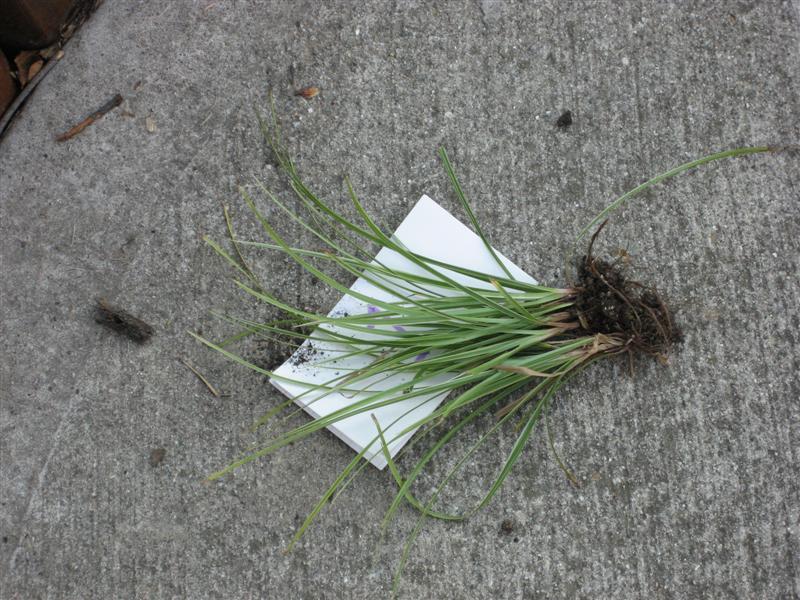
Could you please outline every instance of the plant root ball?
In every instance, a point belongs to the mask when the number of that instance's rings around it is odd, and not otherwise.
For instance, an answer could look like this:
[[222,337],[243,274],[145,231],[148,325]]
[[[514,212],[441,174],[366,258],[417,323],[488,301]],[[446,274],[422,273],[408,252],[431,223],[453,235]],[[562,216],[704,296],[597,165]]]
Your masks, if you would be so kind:
[[577,294],[574,304],[575,317],[582,327],[577,334],[588,335],[602,334],[619,336],[624,342],[626,350],[658,356],[666,355],[671,346],[682,339],[681,331],[674,322],[671,312],[655,288],[628,279],[617,265],[587,254],[578,261],[578,281],[575,287]]

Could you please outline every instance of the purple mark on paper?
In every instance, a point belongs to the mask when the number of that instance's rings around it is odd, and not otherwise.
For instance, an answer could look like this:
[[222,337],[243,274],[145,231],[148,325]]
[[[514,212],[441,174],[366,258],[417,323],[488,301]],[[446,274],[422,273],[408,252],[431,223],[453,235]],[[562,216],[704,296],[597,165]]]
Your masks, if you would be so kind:
[[[372,305],[368,305],[367,309],[367,313],[369,314],[373,314],[379,312],[379,311],[378,307]],[[372,329],[376,328],[375,327],[374,325],[369,324],[368,323],[367,328]]]
[[393,329],[394,329],[399,332],[403,332],[407,330],[402,326],[398,325],[393,325]]
[[423,360],[429,356],[430,355],[430,351],[426,351],[417,355],[414,359],[415,363]]

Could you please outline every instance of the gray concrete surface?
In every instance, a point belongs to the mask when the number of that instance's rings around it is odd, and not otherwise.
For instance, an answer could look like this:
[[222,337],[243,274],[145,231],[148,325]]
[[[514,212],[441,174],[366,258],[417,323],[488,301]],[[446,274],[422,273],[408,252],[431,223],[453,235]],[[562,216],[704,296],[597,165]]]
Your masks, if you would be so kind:
[[[107,2],[74,39],[0,145],[1,335],[0,597],[7,598],[386,598],[399,549],[416,516],[405,508],[381,542],[377,524],[391,497],[390,476],[370,469],[324,516],[292,554],[281,553],[291,533],[352,452],[327,432],[295,445],[210,486],[199,482],[254,440],[243,429],[280,398],[263,379],[198,346],[185,332],[197,328],[217,338],[231,330],[208,314],[212,308],[266,319],[270,313],[236,292],[229,269],[200,241],[204,233],[224,239],[221,203],[229,204],[242,234],[258,234],[235,191],[257,176],[285,195],[258,133],[252,107],[272,89],[294,155],[311,185],[344,207],[342,177],[349,172],[372,212],[396,225],[423,191],[455,210],[456,205],[434,152],[445,143],[495,245],[539,278],[561,284],[564,248],[588,219],[618,193],[688,158],[737,145],[800,142],[798,9],[790,2],[649,3],[471,2],[423,3],[181,2]],[[800,435],[798,155],[781,154],[719,163],[664,185],[624,209],[605,236],[606,250],[628,249],[635,272],[659,285],[679,309],[687,340],[667,367],[642,361],[631,378],[625,364],[596,365],[561,393],[551,421],[558,445],[584,484],[571,489],[539,437],[532,442],[501,493],[487,509],[463,524],[428,523],[417,543],[400,591],[403,598],[792,598],[800,596]],[[282,258],[252,254],[252,263],[291,302],[327,307],[335,298]],[[98,294],[124,305],[158,328],[151,343],[140,347],[94,324],[90,303]],[[464,508],[474,501],[512,443],[513,431],[505,431],[492,451],[475,458],[447,494],[446,506]],[[68,143],[55,144],[54,137],[119,91],[124,105]],[[188,358],[229,396],[215,399],[176,358]],[[282,360],[280,349],[245,345],[244,355],[268,365]],[[419,486],[423,494],[468,442],[465,438]],[[562,110],[571,108],[576,122],[565,132],[553,127]],[[323,89],[311,102],[291,95],[306,84]],[[153,448],[167,450],[161,466],[148,463]],[[278,219],[293,240],[311,241]]]

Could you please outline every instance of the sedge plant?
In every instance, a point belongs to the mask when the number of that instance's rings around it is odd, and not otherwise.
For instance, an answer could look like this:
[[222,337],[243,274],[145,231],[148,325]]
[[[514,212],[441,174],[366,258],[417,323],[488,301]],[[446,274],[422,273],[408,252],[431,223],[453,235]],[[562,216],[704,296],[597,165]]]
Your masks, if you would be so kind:
[[[319,249],[298,248],[286,240],[258,207],[254,198],[243,188],[240,193],[267,235],[267,241],[238,240],[226,210],[225,216],[232,245],[231,252],[209,238],[208,242],[237,272],[236,286],[260,301],[285,313],[285,319],[265,323],[227,316],[242,332],[218,344],[195,334],[200,341],[237,363],[274,379],[290,381],[286,377],[248,361],[231,349],[232,343],[252,335],[280,341],[291,349],[310,339],[334,340],[341,349],[341,357],[367,358],[367,367],[335,375],[323,384],[308,386],[308,394],[319,396],[336,392],[357,393],[351,405],[280,434],[208,477],[210,481],[346,418],[400,401],[418,399],[421,404],[433,393],[448,393],[446,399],[430,413],[388,437],[376,420],[373,441],[344,466],[293,536],[290,550],[331,500],[349,485],[368,463],[366,458],[379,449],[384,454],[396,491],[383,520],[384,528],[404,503],[419,511],[419,518],[400,556],[395,577],[395,590],[414,539],[427,517],[449,520],[464,519],[487,505],[501,488],[558,391],[572,377],[594,361],[623,354],[663,357],[680,335],[668,307],[654,288],[627,279],[616,264],[595,257],[591,247],[609,214],[631,198],[661,181],[713,161],[777,150],[770,147],[745,147],[712,154],[676,167],[649,180],[615,200],[578,233],[575,246],[585,242],[587,250],[572,257],[576,280],[561,288],[535,285],[515,279],[492,249],[469,204],[443,147],[439,153],[446,173],[471,225],[504,273],[500,277],[442,262],[410,251],[371,217],[347,180],[347,188],[357,221],[335,210],[303,182],[280,137],[277,125],[259,118],[261,128],[302,210],[295,210],[260,183],[260,192],[288,219],[317,239]],[[330,316],[291,305],[262,285],[243,257],[243,245],[283,253],[325,285],[356,298],[370,308],[361,314]],[[517,422],[512,448],[501,461],[481,500],[465,514],[449,514],[435,509],[440,492],[481,447],[512,418]],[[469,425],[487,414],[497,416],[488,428],[470,444],[426,500],[413,494],[414,483],[443,449]],[[413,464],[402,465],[387,450],[393,441],[417,429],[411,445],[427,443]],[[417,267],[414,273],[391,268],[373,259],[369,246],[390,248]],[[387,301],[358,293],[332,271],[353,278],[361,277],[393,296]],[[407,374],[411,381],[384,389],[371,389],[368,382],[397,373]],[[277,406],[256,423],[256,428],[292,405],[292,399]],[[450,275],[457,272],[485,285],[480,287],[459,283]],[[548,439],[557,462],[573,482],[573,477]]]

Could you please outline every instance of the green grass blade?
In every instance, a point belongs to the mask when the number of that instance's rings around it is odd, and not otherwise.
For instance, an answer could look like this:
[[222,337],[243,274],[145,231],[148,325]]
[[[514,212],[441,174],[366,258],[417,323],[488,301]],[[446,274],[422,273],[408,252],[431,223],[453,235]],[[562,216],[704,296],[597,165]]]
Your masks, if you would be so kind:
[[589,222],[579,233],[575,241],[575,246],[580,241],[612,212],[616,210],[628,200],[649,188],[665,180],[700,166],[717,160],[759,153],[775,151],[777,149],[767,146],[744,147],[711,154],[678,166],[652,178],[624,194],[610,204]]
[[505,273],[511,280],[515,279],[505,264],[498,256],[486,237],[468,201],[453,169],[448,156],[444,147],[440,147],[439,152],[442,161],[446,172],[451,181],[456,195],[476,232],[482,241],[486,249],[490,254],[496,263]]

